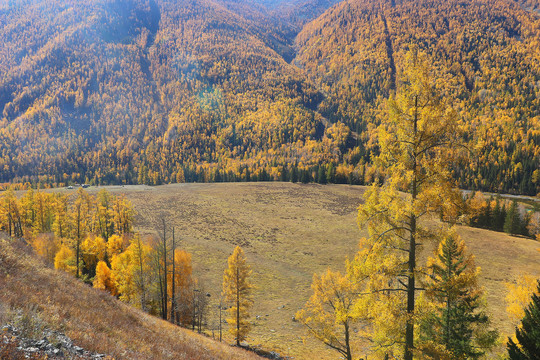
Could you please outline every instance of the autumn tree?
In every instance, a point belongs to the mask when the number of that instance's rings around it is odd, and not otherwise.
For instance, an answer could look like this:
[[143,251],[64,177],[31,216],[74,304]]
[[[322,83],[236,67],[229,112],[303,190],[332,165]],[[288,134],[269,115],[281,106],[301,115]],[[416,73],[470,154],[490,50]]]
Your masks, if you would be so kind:
[[[537,288],[537,281],[535,277],[528,275],[522,275],[517,279],[516,283],[507,283],[506,286],[508,290],[505,300],[507,304],[506,310],[513,325],[518,328],[522,319],[525,317],[525,310]],[[511,337],[515,344],[519,342],[515,336]],[[536,293],[540,295],[540,292]]]
[[114,234],[108,239],[107,244],[107,255],[109,260],[113,258],[114,256],[119,254],[123,252],[129,245],[126,238],[124,236],[120,236],[116,234]]
[[128,302],[136,306],[140,306],[141,309],[146,310],[148,301],[147,296],[151,273],[150,269],[151,255],[152,249],[140,239],[140,236],[136,235],[126,250],[113,256],[111,260],[111,276],[114,282],[115,287],[121,300]]
[[475,266],[474,257],[468,253],[463,241],[453,232],[449,232],[440,243],[435,256],[428,259],[427,270],[428,275],[424,282],[425,296],[428,301],[424,310],[425,315],[420,323],[420,335],[421,343],[419,347],[431,358],[442,359],[473,359],[481,357],[487,349],[494,346],[497,336],[497,332],[488,329],[489,321],[482,302],[483,293],[478,284],[478,276],[480,269]]
[[80,188],[79,188],[74,202],[70,212],[72,216],[72,221],[74,229],[74,239],[76,274],[76,278],[80,277],[81,244],[87,233],[90,221],[92,205],[92,199],[87,192]]
[[69,227],[70,223],[68,213],[68,196],[57,192],[54,196],[53,205],[54,219],[52,227],[55,235],[61,238],[67,237],[69,234]]
[[[446,105],[433,86],[424,55],[414,50],[407,55],[396,96],[391,98],[388,104],[388,115],[381,124],[378,137],[380,152],[377,162],[378,169],[386,177],[383,185],[375,183],[364,195],[365,202],[359,209],[359,225],[368,227],[369,237],[361,241],[361,251],[351,266],[351,271],[358,281],[364,282],[364,292],[383,308],[374,307],[378,313],[371,313],[373,323],[379,323],[381,327],[374,326],[373,338],[380,350],[393,355],[398,351],[396,347],[402,347],[405,360],[413,359],[416,308],[415,301],[418,289],[416,279],[421,275],[417,262],[418,247],[433,236],[420,222],[423,217],[449,212],[461,198],[453,189],[450,173],[447,167],[452,157],[449,147],[456,134],[455,112]],[[386,321],[380,323],[377,319],[385,316]],[[404,197],[399,191],[408,192]]]
[[147,310],[147,297],[149,282],[150,271],[149,267],[151,262],[151,247],[143,242],[139,234],[135,234],[128,249],[132,254],[132,261],[134,262],[133,269],[134,274],[132,278],[138,291],[141,309],[145,311]]
[[335,350],[348,360],[353,360],[352,338],[354,333],[352,327],[357,318],[354,312],[354,304],[357,294],[356,288],[352,282],[345,276],[338,272],[332,272],[329,268],[327,272],[321,275],[314,274],[311,288],[313,292],[310,298],[302,310],[298,311],[295,316],[296,319],[307,327],[310,334],[322,342],[329,347]]
[[107,245],[104,239],[100,236],[96,236],[93,234],[89,234],[80,245],[80,254],[82,262],[82,268],[81,266],[82,273],[89,278],[92,278],[95,274],[96,267],[99,261],[105,261],[107,252]]
[[9,236],[23,237],[22,220],[18,202],[14,192],[11,186],[0,198],[0,213],[1,225],[3,229],[7,231]]
[[516,328],[516,341],[513,339],[509,339],[507,345],[508,353],[510,360],[535,360],[539,358],[540,350],[540,280],[537,284],[537,289],[536,293],[533,293],[529,305],[524,310],[524,316],[519,327]]
[[112,277],[112,274],[110,269],[104,261],[99,261],[96,267],[96,273],[95,278],[93,281],[93,287],[99,289],[107,291],[113,295],[117,295],[116,287]]
[[52,234],[48,233],[49,234],[39,234],[34,238],[30,242],[35,252],[48,262],[53,265],[55,256],[59,249],[59,242]]
[[[112,200],[110,195],[105,189],[101,189],[97,194],[96,205],[96,210],[94,214],[95,218],[94,221],[96,230],[104,239],[108,239],[114,232],[113,210],[111,205]],[[118,212],[121,213],[120,203],[118,206]],[[121,215],[118,215],[119,219],[123,219]],[[120,228],[123,229],[123,226]]]
[[175,297],[174,321],[187,327],[192,321],[192,316],[193,300],[191,293],[193,289],[192,268],[191,254],[184,250],[176,249],[174,253],[174,261],[175,265],[174,278],[171,273],[170,280],[171,284],[170,288],[172,293],[174,287]]
[[35,220],[33,224],[34,230],[34,234],[46,232],[50,231],[51,229],[53,214],[53,202],[52,195],[38,190],[35,194],[34,198],[35,214]]
[[176,248],[175,229],[173,226],[172,230],[171,263],[171,271],[170,277],[167,273],[167,281],[171,283],[169,296],[171,300],[170,313],[170,321],[174,323],[178,323],[178,319],[177,314],[178,314],[178,310],[176,295],[176,264],[176,259],[175,254]]
[[253,286],[249,280],[251,273],[250,267],[247,263],[246,257],[241,247],[237,246],[232,254],[228,259],[228,268],[225,270],[223,280],[223,292],[226,299],[232,305],[229,309],[229,317],[227,321],[230,327],[230,333],[234,336],[237,346],[240,346],[240,342],[244,340],[250,329],[249,316],[249,309],[253,303],[252,296],[252,290]]
[[66,244],[61,245],[59,250],[56,254],[54,260],[54,264],[55,268],[65,271],[69,273],[76,274],[76,270],[73,252]]
[[115,233],[120,235],[132,232],[133,224],[133,219],[135,212],[131,203],[131,202],[126,199],[124,194],[123,196],[116,196],[114,199],[112,209],[112,218],[114,225],[114,229]]

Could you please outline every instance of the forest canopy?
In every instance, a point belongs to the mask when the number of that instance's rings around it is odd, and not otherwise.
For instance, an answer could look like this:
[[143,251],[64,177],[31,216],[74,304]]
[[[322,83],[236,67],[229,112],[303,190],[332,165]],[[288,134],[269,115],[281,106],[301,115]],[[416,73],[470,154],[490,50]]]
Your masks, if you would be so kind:
[[75,183],[114,184],[268,180],[370,183],[379,177],[371,163],[377,152],[375,130],[388,97],[395,91],[395,80],[402,70],[403,56],[413,43],[428,54],[439,91],[454,101],[464,142],[476,161],[454,164],[454,177],[461,187],[477,190],[535,195],[540,192],[540,45],[540,20],[536,1],[489,0],[457,1],[390,1],[352,0],[341,2],[316,0],[281,2],[270,5],[269,1],[152,0],[38,1],[11,1],[0,4],[0,170],[0,182],[20,184],[27,183],[58,186]]

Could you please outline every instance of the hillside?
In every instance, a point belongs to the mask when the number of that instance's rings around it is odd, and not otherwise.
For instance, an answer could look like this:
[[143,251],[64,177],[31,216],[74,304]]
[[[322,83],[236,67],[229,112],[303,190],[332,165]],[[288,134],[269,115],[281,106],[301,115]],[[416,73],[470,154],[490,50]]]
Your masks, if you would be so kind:
[[475,161],[456,164],[455,175],[461,187],[504,192],[513,191],[534,195],[540,191],[538,176],[532,173],[539,168],[540,132],[540,54],[538,44],[540,37],[540,16],[513,1],[489,0],[462,1],[458,0],[442,1],[423,0],[411,1],[391,1],[347,0],[332,8],[315,20],[305,26],[297,38],[298,54],[295,60],[308,74],[326,96],[318,109],[333,122],[341,121],[363,135],[364,141],[368,142],[371,128],[377,123],[386,99],[399,87],[400,63],[413,44],[427,52],[438,89],[447,98],[451,98],[463,125],[464,139]]
[[312,110],[318,100],[317,91],[307,83],[299,70],[285,61],[284,57],[291,57],[293,30],[286,24],[273,19],[268,9],[245,2],[112,0],[99,0],[88,3],[73,0],[66,2],[62,1],[1,4],[0,9],[0,98],[1,120],[0,125],[2,181],[36,181],[39,174],[44,182],[87,181],[106,183],[134,182],[151,183],[210,179],[209,166],[221,163],[222,170],[232,170],[240,176],[245,167],[257,169],[255,162],[243,159],[248,154],[266,164],[278,157],[286,158],[306,147],[307,160],[314,163],[322,156],[321,148],[314,150],[307,143],[321,138],[320,126]]
[[105,354],[116,359],[257,359],[255,355],[229,346],[172,325],[135,309],[123,303],[106,293],[89,287],[68,274],[50,268],[32,254],[27,246],[17,240],[7,239],[2,235],[0,241],[0,322],[10,321],[9,314],[19,310],[30,316],[38,317],[27,324],[40,324],[57,331],[62,331],[73,340],[75,344],[89,351]]
[[0,182],[59,184],[91,182],[95,184],[152,184],[194,182],[289,179],[292,173],[306,171],[306,181],[317,180],[318,167],[332,165],[337,172],[334,182],[370,183],[376,175],[368,170],[373,149],[374,127],[380,122],[386,100],[399,86],[401,61],[413,42],[428,53],[439,90],[458,111],[466,145],[476,162],[455,163],[455,177],[464,188],[535,195],[540,191],[540,130],[540,56],[539,52],[540,24],[536,1],[490,0],[449,0],[381,1],[367,0],[292,0],[275,2],[263,0],[111,0],[27,1],[0,1]]
[[[217,329],[218,317],[217,307],[223,274],[228,257],[236,245],[242,246],[253,269],[253,281],[256,286],[254,307],[251,312],[253,328],[247,340],[250,344],[300,359],[334,359],[336,354],[311,338],[301,339],[307,334],[302,325],[291,320],[294,315],[305,303],[309,297],[313,272],[319,273],[330,267],[335,270],[344,270],[344,258],[353,256],[358,248],[358,241],[366,233],[359,230],[356,223],[357,208],[361,201],[365,187],[340,185],[307,185],[274,182],[263,183],[179,184],[155,187],[141,186],[117,186],[105,187],[113,194],[125,193],[137,211],[137,230],[144,234],[156,233],[162,215],[175,227],[180,246],[193,254],[193,273],[211,295],[211,310],[208,316],[208,328]],[[477,266],[481,266],[481,284],[486,288],[488,305],[495,326],[504,335],[514,331],[505,311],[506,282],[512,282],[522,274],[530,274],[540,278],[540,244],[535,241],[480,229],[460,227],[459,232],[476,258]],[[427,256],[431,250],[424,250],[422,257]],[[99,189],[90,188],[93,194]],[[71,192],[67,189],[54,191]]]

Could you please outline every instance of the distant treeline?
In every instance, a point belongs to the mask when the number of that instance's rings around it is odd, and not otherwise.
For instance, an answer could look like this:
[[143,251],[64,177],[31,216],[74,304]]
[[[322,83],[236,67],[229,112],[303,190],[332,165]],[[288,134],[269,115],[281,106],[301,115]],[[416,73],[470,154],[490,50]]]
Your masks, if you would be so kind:
[[520,235],[533,238],[540,236],[540,214],[538,207],[527,210],[522,208],[515,199],[510,202],[503,199],[499,196],[491,196],[487,201],[481,192],[476,192],[467,197],[466,201],[470,215],[468,224],[474,227],[482,228],[514,235]]

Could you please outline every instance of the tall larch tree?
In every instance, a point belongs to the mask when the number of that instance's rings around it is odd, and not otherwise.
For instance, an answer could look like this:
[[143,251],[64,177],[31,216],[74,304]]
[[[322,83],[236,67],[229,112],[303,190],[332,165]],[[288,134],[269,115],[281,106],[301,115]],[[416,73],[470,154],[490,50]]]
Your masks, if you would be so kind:
[[[370,303],[373,332],[374,349],[378,349],[383,355],[393,356],[402,351],[404,360],[412,360],[415,347],[415,303],[418,287],[416,280],[420,270],[417,264],[419,246],[433,236],[420,222],[422,218],[452,213],[452,209],[461,197],[454,191],[448,166],[452,160],[451,144],[453,147],[457,128],[455,111],[445,104],[432,83],[425,56],[413,49],[406,57],[395,97],[391,97],[388,103],[388,115],[382,121],[378,134],[380,154],[376,160],[377,169],[385,179],[382,185],[375,183],[364,195],[365,202],[359,209],[359,227],[367,226],[369,237],[361,241],[361,250],[349,268],[356,280],[365,284],[362,293],[372,297],[370,301],[363,299],[359,302],[363,307]],[[357,309],[361,314],[366,309]]]
[[63,238],[68,236],[69,232],[68,202],[68,196],[57,192],[54,196],[54,215],[53,230],[56,236]]
[[489,319],[483,305],[483,293],[478,283],[478,276],[480,269],[475,266],[474,257],[468,253],[465,244],[454,231],[449,231],[439,245],[434,257],[428,258],[427,275],[424,282],[426,303],[424,310],[425,314],[420,322],[420,346],[428,358],[456,360],[465,359],[475,359],[484,355],[485,351],[494,346],[498,335],[497,332],[489,329]]
[[232,254],[228,259],[228,268],[225,270],[223,280],[223,292],[227,301],[232,305],[229,310],[229,317],[227,321],[230,327],[230,332],[235,338],[237,346],[240,346],[240,342],[244,340],[250,329],[249,316],[249,308],[253,305],[252,294],[253,285],[250,283],[249,278],[252,272],[247,262],[245,254],[241,247],[237,246]]
[[73,218],[72,223],[73,224],[75,256],[76,278],[80,277],[81,259],[81,244],[88,230],[92,205],[92,200],[88,193],[81,188],[79,188],[74,202],[70,212]]

